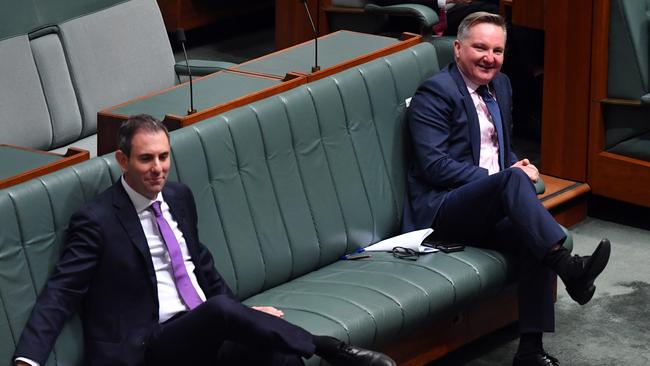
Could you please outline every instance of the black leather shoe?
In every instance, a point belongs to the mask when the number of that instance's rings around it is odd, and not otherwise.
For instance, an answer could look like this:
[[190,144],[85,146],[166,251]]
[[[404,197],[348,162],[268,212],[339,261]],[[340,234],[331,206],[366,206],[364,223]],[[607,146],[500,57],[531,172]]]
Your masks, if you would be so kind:
[[513,366],[559,366],[560,364],[558,359],[550,355],[544,351],[540,351],[542,352],[525,355],[526,356],[515,355],[513,362]]
[[564,281],[568,293],[572,299],[581,305],[583,305],[590,301],[595,291],[594,279],[604,270],[609,260],[611,249],[611,245],[608,239],[602,239],[600,243],[591,256],[587,256],[581,257],[576,255],[572,259],[572,266],[575,266],[576,275],[573,280]]
[[337,350],[334,354],[325,357],[325,360],[331,364],[337,366],[364,366],[396,366],[396,362],[388,356],[382,353],[351,345],[341,342]]

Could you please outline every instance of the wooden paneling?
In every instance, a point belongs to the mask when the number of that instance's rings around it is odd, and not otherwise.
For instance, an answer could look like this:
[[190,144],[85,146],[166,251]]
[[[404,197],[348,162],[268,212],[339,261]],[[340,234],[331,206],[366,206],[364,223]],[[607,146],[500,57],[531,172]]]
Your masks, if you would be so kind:
[[164,23],[168,32],[172,32],[179,28],[183,28],[187,30],[208,25],[225,18],[239,16],[266,9],[270,10],[273,5],[270,1],[223,2],[208,0],[156,0],[161,11]]
[[541,154],[541,170],[546,174],[585,183],[587,176],[587,162],[588,132],[590,108],[590,100],[589,96],[591,75],[590,71],[592,18],[593,0],[546,0],[547,10],[545,14],[545,46]]
[[[286,48],[314,38],[314,33],[304,8],[303,2],[298,0],[275,0],[275,45],[277,50]],[[326,16],[324,8],[331,6],[331,0],[306,0],[315,25],[318,21],[319,35],[324,35],[329,33]]]
[[515,25],[538,29],[544,29],[545,19],[545,4],[547,0],[510,0],[512,11],[512,23]]

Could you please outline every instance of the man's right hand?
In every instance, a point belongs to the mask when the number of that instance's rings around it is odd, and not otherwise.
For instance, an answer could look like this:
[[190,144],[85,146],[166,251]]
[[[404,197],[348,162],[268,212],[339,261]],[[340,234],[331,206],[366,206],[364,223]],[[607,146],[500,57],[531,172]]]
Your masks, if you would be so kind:
[[531,164],[529,160],[527,159],[522,159],[511,166],[511,167],[516,168],[518,168],[524,171],[533,183],[536,183],[539,179],[539,172],[535,165]]

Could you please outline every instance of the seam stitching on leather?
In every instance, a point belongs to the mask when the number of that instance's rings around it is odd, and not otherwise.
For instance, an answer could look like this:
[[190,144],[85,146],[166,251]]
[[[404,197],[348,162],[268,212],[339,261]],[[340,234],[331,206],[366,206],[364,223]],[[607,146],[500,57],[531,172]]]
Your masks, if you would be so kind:
[[266,287],[267,281],[267,266],[265,260],[264,252],[255,220],[254,216],[252,213],[251,204],[244,180],[241,173],[241,169],[239,155],[237,152],[237,143],[232,133],[230,121],[226,118],[224,118],[229,135],[232,143],[234,156],[237,169],[237,174],[239,182],[243,191],[248,211],[257,242],[261,261],[264,268],[264,277],[261,288],[258,288],[256,292],[259,292]]
[[[376,241],[375,232],[376,234],[376,222],[367,186],[361,166],[353,137],[350,128],[350,121],[348,112],[339,81],[333,77],[332,79],[336,88],[343,111],[347,137],[353,152],[356,165],[356,169],[359,175],[368,206],[371,221],[372,231],[372,236],[371,243]],[[348,245],[346,245],[346,251],[349,250]]]
[[298,173],[304,198],[307,205],[316,237],[316,243],[318,247],[318,263],[321,264],[322,254],[322,249],[320,241],[320,237],[317,223],[314,217],[312,205],[309,196],[305,190],[304,175],[296,151],[295,142],[295,137],[292,126],[292,122],[291,116],[288,110],[287,101],[285,97],[281,96],[280,97],[286,117],[291,139],[291,151],[295,160]]
[[[192,127],[198,138],[204,155],[206,158],[206,166],[208,166],[208,178],[210,182],[208,183],[215,208],[221,227],[223,236],[225,240],[224,245],[230,258],[230,262],[232,266],[235,283],[234,286],[234,291],[239,297],[240,283],[238,273],[238,268],[234,259],[230,245],[231,241],[224,224],[219,204],[219,200],[217,191],[211,183],[211,172],[207,163],[207,156],[204,139],[198,128],[194,125]],[[178,165],[176,163],[177,173],[180,176]],[[172,153],[172,159],[176,155]]]
[[259,132],[261,137],[264,156],[265,166],[268,174],[276,205],[279,212],[279,216],[283,227],[286,239],[288,243],[289,249],[291,266],[290,267],[289,278],[293,278],[294,274],[294,265],[295,265],[292,241],[290,237],[283,210],[280,204],[275,181],[269,165],[268,154],[266,143],[266,139],[261,124],[258,112],[253,105],[249,107],[255,116]]
[[308,85],[306,88],[307,93],[308,93],[313,105],[316,117],[316,126],[318,127],[318,131],[319,139],[318,143],[322,150],[325,161],[329,175],[331,184],[336,196],[336,200],[339,211],[343,224],[346,236],[346,252],[350,241],[349,237],[350,237],[348,226],[341,203],[341,199],[335,182],[332,168],[327,150],[323,142],[323,136],[321,128],[321,120],[318,112],[318,108],[311,90]]

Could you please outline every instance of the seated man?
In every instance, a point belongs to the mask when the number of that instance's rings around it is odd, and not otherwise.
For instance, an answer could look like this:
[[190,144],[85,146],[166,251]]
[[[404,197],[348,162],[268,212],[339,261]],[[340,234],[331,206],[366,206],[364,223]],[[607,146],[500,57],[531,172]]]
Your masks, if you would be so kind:
[[408,195],[405,201],[403,227],[404,232],[430,227],[434,229],[433,238],[496,249],[511,250],[517,256],[520,269],[519,292],[519,324],[521,336],[518,350],[513,365],[559,365],[558,361],[543,350],[542,333],[554,331],[553,285],[556,273],[562,279],[571,298],[580,304],[589,302],[595,291],[594,280],[604,269],[610,256],[610,242],[604,238],[591,256],[572,256],[562,245],[566,238],[564,232],[537,198],[533,183],[540,177],[537,168],[526,159],[518,160],[511,148],[511,92],[509,80],[500,70],[504,57],[506,34],[505,21],[499,15],[479,12],[468,15],[460,24],[454,47],[455,62],[424,82],[410,101],[409,124],[414,154],[408,173]]
[[334,338],[314,335],[282,319],[282,312],[272,307],[246,307],[238,301],[215,268],[210,252],[198,241],[197,214],[192,192],[184,185],[167,181],[167,174],[171,164],[170,147],[166,128],[152,116],[140,115],[131,118],[120,127],[116,157],[123,172],[122,179],[88,203],[71,217],[67,244],[55,271],[40,295],[22,334],[14,355],[17,365],[44,364],[66,320],[75,312],[81,310],[84,333],[86,365],[182,365],[197,364],[220,365],[300,365],[303,358],[316,354],[335,365],[396,365],[388,356],[346,344]]
[[[499,5],[498,0],[373,0],[372,3],[383,6],[407,3],[426,5],[432,8],[441,14],[440,10],[444,10],[445,16],[444,24],[441,30],[444,35],[456,35],[458,27],[462,19],[474,12],[482,11],[499,14]],[[441,24],[443,21],[441,17]]]

